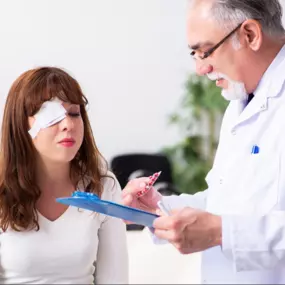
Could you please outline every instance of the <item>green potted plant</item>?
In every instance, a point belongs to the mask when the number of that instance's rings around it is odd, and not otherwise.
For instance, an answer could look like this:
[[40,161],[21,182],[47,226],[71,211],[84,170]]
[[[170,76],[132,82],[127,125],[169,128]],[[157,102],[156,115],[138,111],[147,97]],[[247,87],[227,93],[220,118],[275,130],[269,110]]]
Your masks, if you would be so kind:
[[162,152],[167,155],[171,162],[173,169],[173,175],[174,183],[180,192],[193,194],[195,192],[204,190],[207,186],[205,181],[205,177],[212,164],[218,141],[219,130],[222,116],[227,106],[227,101],[221,95],[221,90],[216,86],[214,82],[204,77],[200,77],[193,74],[188,77],[185,84],[185,93],[177,111],[170,115],[169,122],[172,125],[179,128],[182,136],[181,141],[174,145],[165,147]]

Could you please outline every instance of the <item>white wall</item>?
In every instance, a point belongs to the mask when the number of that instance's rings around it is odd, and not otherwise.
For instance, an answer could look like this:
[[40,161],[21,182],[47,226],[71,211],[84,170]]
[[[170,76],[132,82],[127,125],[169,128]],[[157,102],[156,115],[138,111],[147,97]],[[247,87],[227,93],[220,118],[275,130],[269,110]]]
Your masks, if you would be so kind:
[[28,69],[40,65],[53,65],[64,67],[78,79],[91,103],[90,117],[96,140],[103,154],[109,159],[115,154],[132,151],[157,151],[163,146],[174,142],[180,137],[174,128],[168,128],[167,115],[175,109],[184,91],[183,86],[187,74],[193,71],[194,67],[187,50],[186,33],[186,10],[187,0],[41,0],[10,0],[0,2],[0,109],[2,110],[9,87],[19,74]]
[[0,40],[1,44],[0,61],[0,106],[2,110],[8,90],[14,80],[25,70],[40,65],[53,65],[64,67],[79,80],[91,104],[90,118],[99,148],[108,159],[118,153],[129,151],[157,151],[164,145],[174,142],[178,137],[176,131],[167,125],[167,115],[175,109],[183,90],[184,80],[193,67],[187,48],[185,19],[187,0],[51,0],[47,1],[31,0],[11,0],[0,2]]

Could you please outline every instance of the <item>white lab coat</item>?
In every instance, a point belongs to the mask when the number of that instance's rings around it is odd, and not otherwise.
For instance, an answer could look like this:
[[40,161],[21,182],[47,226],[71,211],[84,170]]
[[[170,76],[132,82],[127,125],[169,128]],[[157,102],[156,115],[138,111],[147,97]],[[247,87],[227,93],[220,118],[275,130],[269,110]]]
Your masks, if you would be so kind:
[[[223,245],[206,250],[202,254],[202,283],[218,284],[285,284],[285,85],[285,45],[267,70],[254,93],[255,97],[244,109],[245,103],[237,100],[230,102],[225,114],[221,129],[220,140],[213,167],[206,178],[208,189],[193,196],[184,194],[177,197],[164,197],[165,202],[172,208],[179,208],[183,206],[190,206],[202,209],[222,216]],[[259,153],[251,154],[253,146],[259,146]]]

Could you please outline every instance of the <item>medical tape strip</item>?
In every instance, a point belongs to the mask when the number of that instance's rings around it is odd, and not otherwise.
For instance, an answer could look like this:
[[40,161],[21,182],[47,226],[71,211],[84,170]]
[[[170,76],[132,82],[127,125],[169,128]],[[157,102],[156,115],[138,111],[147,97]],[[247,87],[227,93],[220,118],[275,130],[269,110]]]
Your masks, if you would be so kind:
[[29,133],[33,139],[36,137],[40,130],[51,126],[59,122],[65,118],[66,116],[66,110],[63,106],[61,101],[57,98],[52,99],[54,100],[47,101],[43,103],[40,109],[34,117],[36,118],[32,127],[29,131]]

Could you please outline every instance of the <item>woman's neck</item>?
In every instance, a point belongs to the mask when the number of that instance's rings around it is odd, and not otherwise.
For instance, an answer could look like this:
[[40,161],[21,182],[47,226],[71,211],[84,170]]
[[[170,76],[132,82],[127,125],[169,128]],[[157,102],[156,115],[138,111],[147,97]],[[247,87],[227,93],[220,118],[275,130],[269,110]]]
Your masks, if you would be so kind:
[[67,192],[73,191],[74,186],[70,178],[70,163],[63,163],[48,161],[41,159],[39,159],[37,163],[36,175],[37,179],[37,183],[43,194],[47,192],[55,196],[64,194]]

